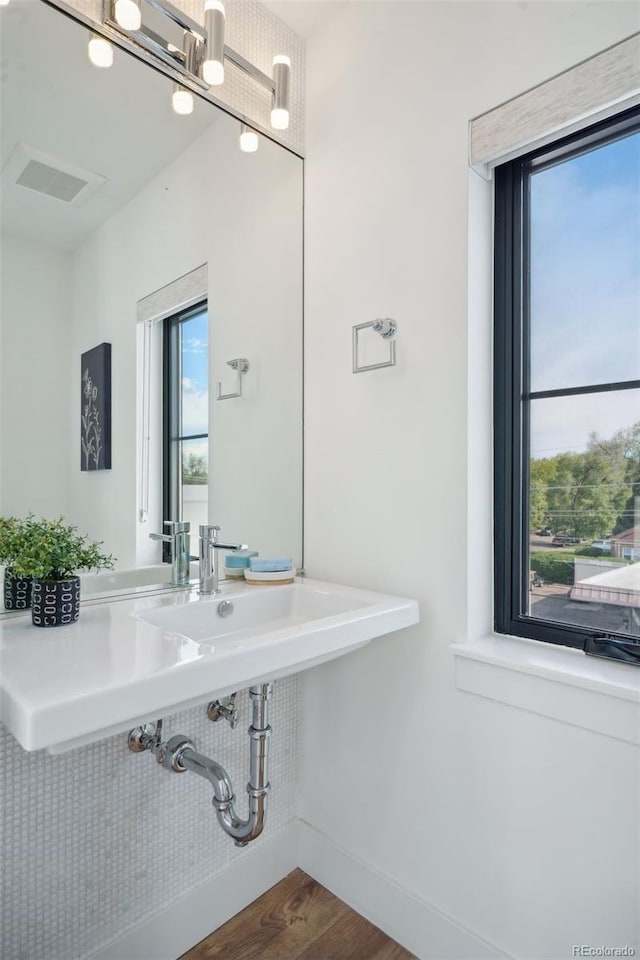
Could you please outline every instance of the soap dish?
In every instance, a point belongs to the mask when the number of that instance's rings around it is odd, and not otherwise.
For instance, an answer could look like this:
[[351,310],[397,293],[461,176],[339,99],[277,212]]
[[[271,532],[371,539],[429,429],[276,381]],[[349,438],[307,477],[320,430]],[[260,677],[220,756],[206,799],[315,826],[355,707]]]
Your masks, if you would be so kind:
[[295,575],[295,571],[291,569],[284,571],[261,572],[244,569],[244,576],[247,583],[259,585],[280,584],[289,584],[294,583]]

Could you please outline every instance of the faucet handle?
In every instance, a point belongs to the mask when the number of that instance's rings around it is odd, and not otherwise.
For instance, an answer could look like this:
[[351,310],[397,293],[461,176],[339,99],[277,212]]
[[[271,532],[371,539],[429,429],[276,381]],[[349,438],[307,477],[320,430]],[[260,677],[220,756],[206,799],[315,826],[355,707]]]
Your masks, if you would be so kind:
[[202,525],[199,525],[199,536],[203,539],[207,539],[215,541],[218,533],[221,529],[220,525],[212,524],[206,524]]

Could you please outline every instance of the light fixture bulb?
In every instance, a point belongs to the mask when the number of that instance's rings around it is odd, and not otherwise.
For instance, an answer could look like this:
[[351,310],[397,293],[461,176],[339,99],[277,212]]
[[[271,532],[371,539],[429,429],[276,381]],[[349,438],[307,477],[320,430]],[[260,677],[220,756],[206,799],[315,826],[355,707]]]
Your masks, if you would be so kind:
[[192,113],[194,109],[194,101],[193,94],[188,90],[176,84],[172,96],[172,106],[174,111],[180,115],[187,115]]
[[291,61],[288,55],[276,55],[273,59],[273,90],[271,116],[271,126],[277,130],[286,130],[289,126],[290,87],[291,79]]
[[112,66],[114,57],[114,53],[112,45],[105,38],[93,35],[89,41],[88,46],[88,54],[90,62],[95,66],[101,68],[108,68]]
[[5,7],[9,5],[10,0],[0,0],[0,7]]
[[253,130],[244,124],[242,123],[239,142],[240,148],[242,152],[250,153],[257,152],[259,145],[259,141],[258,134]]
[[135,0],[115,0],[114,7],[114,17],[119,26],[128,31],[136,31],[140,29],[142,20],[139,3]]
[[202,67],[202,75],[203,79],[208,86],[214,86],[223,84],[224,80],[224,65],[216,60],[204,60]]
[[207,86],[218,86],[224,82],[224,71],[226,18],[224,4],[219,0],[205,0],[204,7],[204,24],[206,37],[205,44],[205,56],[202,65],[202,77]]
[[271,112],[271,126],[277,130],[286,130],[289,126],[289,111],[282,108],[274,108]]

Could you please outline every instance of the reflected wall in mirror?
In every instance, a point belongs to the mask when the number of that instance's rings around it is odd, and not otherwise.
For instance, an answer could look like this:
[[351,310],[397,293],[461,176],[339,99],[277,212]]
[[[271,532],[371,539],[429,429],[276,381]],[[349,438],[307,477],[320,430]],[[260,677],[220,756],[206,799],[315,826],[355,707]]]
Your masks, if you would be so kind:
[[[87,59],[88,30],[39,1],[2,10],[2,58],[5,81],[2,89],[0,371],[0,515],[63,515],[117,557],[117,571],[85,579],[84,597],[100,589],[122,591],[169,581],[166,550],[148,534],[161,532],[164,520],[220,523],[224,540],[242,541],[264,554],[290,555],[296,567],[302,565],[302,160],[261,135],[257,153],[239,150],[240,122],[196,96],[193,114],[180,116],[172,108],[173,81],[117,47],[111,69],[96,69]],[[80,440],[80,355],[103,342],[112,345],[112,469],[81,471]],[[239,358],[249,360],[246,374],[228,364]],[[197,529],[193,526],[190,552],[198,554]],[[240,396],[217,400],[219,382],[222,395],[242,391]]]

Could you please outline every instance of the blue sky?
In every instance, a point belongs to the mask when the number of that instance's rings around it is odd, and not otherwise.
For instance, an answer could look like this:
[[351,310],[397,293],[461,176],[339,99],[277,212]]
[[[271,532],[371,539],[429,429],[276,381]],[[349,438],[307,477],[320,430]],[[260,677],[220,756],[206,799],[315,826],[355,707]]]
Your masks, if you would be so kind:
[[[208,371],[209,367],[208,348],[208,311],[189,319],[182,324],[183,430],[185,434],[208,433]],[[190,452],[205,452],[207,447],[206,440],[195,449],[195,443],[190,446]]]
[[[532,390],[539,390],[640,378],[640,133],[634,134],[535,174],[531,179],[531,256]],[[640,392],[634,391],[622,394],[598,394],[579,398],[534,401],[532,405],[532,456],[550,456],[562,450],[584,451],[590,431],[595,430],[606,437],[640,418]]]

